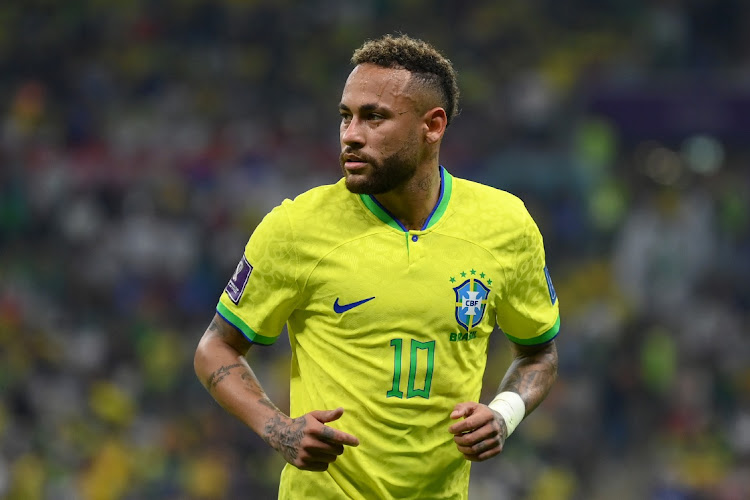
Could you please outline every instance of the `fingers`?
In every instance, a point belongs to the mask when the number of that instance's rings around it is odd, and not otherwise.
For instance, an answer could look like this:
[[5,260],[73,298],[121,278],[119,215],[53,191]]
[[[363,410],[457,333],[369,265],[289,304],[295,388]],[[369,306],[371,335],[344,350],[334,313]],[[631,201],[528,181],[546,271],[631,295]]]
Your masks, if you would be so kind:
[[340,444],[332,444],[324,442],[310,435],[305,437],[300,444],[299,450],[290,463],[300,469],[305,470],[320,471],[327,470],[329,464],[334,462],[340,455],[344,453],[344,446]]
[[471,431],[495,419],[492,415],[480,414],[478,415],[472,415],[459,422],[454,424],[449,427],[450,432],[457,435]]
[[499,427],[493,426],[490,422],[472,431],[454,436],[454,441],[457,445],[464,446],[472,446],[483,441],[494,438],[500,435]]
[[451,416],[457,412],[462,412],[466,418],[450,426],[448,431],[454,434],[460,434],[471,431],[493,420],[494,420],[494,412],[485,406],[474,403],[474,406],[467,408],[459,409],[455,409]]
[[[359,446],[359,441],[355,436],[333,428],[323,425],[318,434],[319,438],[330,443],[337,444],[341,444],[349,446]],[[317,410],[309,413],[312,417],[322,423],[331,422],[337,420],[344,414],[344,408],[338,408],[334,410]]]
[[332,444],[321,441],[310,436],[303,440],[297,457],[291,463],[300,469],[314,471],[322,471],[327,470],[329,464],[334,462],[340,455],[344,453],[344,446],[340,444]]
[[[325,425],[321,425],[320,430],[312,429],[316,436],[322,440],[335,444],[344,444],[348,446],[359,446],[359,439],[343,431]],[[332,422],[339,419],[344,413],[344,408],[337,408],[334,410],[318,410],[312,411],[308,414],[322,424],[328,422]]]
[[356,447],[360,445],[358,438],[352,435],[336,429],[331,428],[324,425],[319,434],[320,439],[333,444],[339,444]]
[[311,440],[311,442],[305,446],[305,450],[312,455],[320,456],[326,454],[324,455],[338,456],[344,453],[345,447],[341,444],[335,444],[317,440]]
[[324,423],[338,420],[344,412],[343,408],[338,408],[334,410],[316,410],[297,418],[303,420],[302,431],[294,451],[290,456],[287,461],[299,469],[313,471],[324,471],[328,469],[329,464],[334,462],[345,450],[345,446],[359,446],[359,441],[355,436],[328,426]]
[[473,402],[463,402],[457,404],[452,412],[450,416],[451,419],[458,419],[466,416],[470,414],[473,410],[477,404]]
[[453,434],[458,451],[463,454],[466,459],[472,461],[483,461],[496,455],[502,451],[504,443],[504,436],[500,423],[496,420],[494,412],[486,406],[478,403],[470,402],[458,403],[451,414],[452,419],[464,418],[449,427],[449,431]]
[[342,449],[338,450],[328,451],[320,451],[310,450],[309,453],[311,459],[322,462],[331,463],[335,461],[344,451],[342,446]]
[[493,457],[497,455],[502,451],[502,447],[498,448],[493,448],[487,451],[477,455],[468,454],[464,454],[464,459],[475,462],[481,462]]
[[475,455],[480,454],[493,448],[500,447],[501,445],[501,440],[499,436],[495,435],[470,443],[472,444],[462,444],[456,443],[458,450],[462,453]]
[[300,470],[313,471],[318,471],[320,472],[328,470],[329,463],[321,462],[316,462],[308,465],[297,466]]
[[340,407],[333,410],[318,410],[308,413],[322,423],[326,423],[331,422],[337,420],[342,416],[344,412],[343,408]]
[[458,451],[463,454],[466,459],[472,461],[482,461],[492,457],[500,453],[503,449],[504,441],[500,433],[490,425],[487,425],[467,435],[454,437]]

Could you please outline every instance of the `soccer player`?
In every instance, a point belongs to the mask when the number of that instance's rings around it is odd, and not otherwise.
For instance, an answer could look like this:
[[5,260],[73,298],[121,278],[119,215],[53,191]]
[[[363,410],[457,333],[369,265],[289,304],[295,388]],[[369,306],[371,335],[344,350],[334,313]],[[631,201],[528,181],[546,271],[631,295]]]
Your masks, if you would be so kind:
[[[558,373],[555,339],[559,329],[558,301],[547,269],[541,233],[520,200],[506,192],[454,177],[439,162],[439,149],[446,128],[457,114],[458,90],[453,65],[428,43],[405,36],[387,36],[367,42],[355,52],[339,105],[342,179],[334,185],[317,187],[274,208],[255,229],[195,352],[195,370],[200,380],[218,402],[275,448],[288,462],[281,475],[279,497],[285,499],[383,498],[466,499],[471,461],[483,461],[499,454],[512,431],[546,396]],[[269,400],[244,356],[252,344],[269,345],[276,340],[286,322],[292,351],[290,416],[283,413]],[[497,324],[510,341],[514,356],[495,399],[487,404],[478,403],[487,356],[488,338]]]

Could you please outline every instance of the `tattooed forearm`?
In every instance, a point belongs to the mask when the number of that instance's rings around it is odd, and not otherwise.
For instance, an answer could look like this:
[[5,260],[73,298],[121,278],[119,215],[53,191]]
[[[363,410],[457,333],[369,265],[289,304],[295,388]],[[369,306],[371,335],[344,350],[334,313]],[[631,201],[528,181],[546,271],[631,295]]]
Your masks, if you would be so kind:
[[299,449],[304,433],[306,422],[303,415],[289,422],[277,414],[267,421],[264,427],[262,436],[265,441],[280,453],[288,462],[292,462],[297,458]]
[[259,403],[277,412],[281,412],[280,411],[277,406],[266,397],[264,393],[263,397],[258,400],[258,404]]
[[243,366],[239,363],[235,364],[222,366],[211,374],[208,378],[206,384],[207,389],[211,391],[228,375],[232,369],[238,367]]
[[263,393],[263,391],[258,380],[252,372],[248,370],[249,371],[245,371],[241,374],[241,378],[246,389],[253,393]]
[[534,367],[519,363],[511,374],[506,384],[508,389],[521,394],[531,390],[533,391],[540,381],[544,379],[545,372]]
[[526,403],[526,415],[532,412],[542,401],[548,393],[557,377],[558,360],[556,348],[553,342],[540,350],[532,351],[517,348],[516,356],[500,386],[500,391],[510,391],[518,393]]
[[502,382],[500,388],[501,391],[511,391],[519,393],[519,388],[522,376],[521,372],[518,370],[518,366],[515,363],[511,365]]

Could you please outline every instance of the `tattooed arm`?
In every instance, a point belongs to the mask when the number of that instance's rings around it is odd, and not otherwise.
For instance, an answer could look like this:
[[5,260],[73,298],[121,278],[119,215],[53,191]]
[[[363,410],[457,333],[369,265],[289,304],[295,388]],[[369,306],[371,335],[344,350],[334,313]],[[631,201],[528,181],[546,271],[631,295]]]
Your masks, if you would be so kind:
[[286,461],[300,469],[322,471],[344,451],[344,445],[356,446],[360,443],[355,437],[323,424],[339,419],[344,409],[311,412],[293,419],[281,412],[267,396],[245,358],[251,343],[217,313],[199,342],[194,359],[194,368],[198,378],[214,399],[226,410],[251,428],[284,457]]
[[[557,377],[558,358],[555,342],[551,341],[538,346],[527,346],[511,343],[514,358],[500,385],[498,393],[507,391],[517,393],[525,404],[525,416],[529,414],[544,400]],[[508,430],[504,418],[497,412],[485,405],[473,402],[458,403],[451,415],[452,419],[467,418],[452,425],[449,430],[453,433],[457,447],[467,460],[476,461],[483,461],[500,453],[508,436]]]
[[546,397],[557,377],[558,359],[555,341],[551,341],[540,346],[524,346],[519,344],[511,343],[514,359],[500,385],[498,392],[509,391],[518,393],[524,402],[526,409],[526,415],[530,414]]

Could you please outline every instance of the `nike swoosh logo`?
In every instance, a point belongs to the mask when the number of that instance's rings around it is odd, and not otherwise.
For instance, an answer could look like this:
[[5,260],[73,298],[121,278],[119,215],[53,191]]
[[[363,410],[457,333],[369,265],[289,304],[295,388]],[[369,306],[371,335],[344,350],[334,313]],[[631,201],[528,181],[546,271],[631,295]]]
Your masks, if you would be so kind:
[[342,304],[344,305],[339,304],[339,299],[337,298],[333,305],[333,308],[335,312],[340,314],[363,304],[375,298],[374,296],[369,298],[348,304]]

